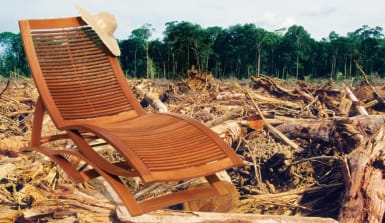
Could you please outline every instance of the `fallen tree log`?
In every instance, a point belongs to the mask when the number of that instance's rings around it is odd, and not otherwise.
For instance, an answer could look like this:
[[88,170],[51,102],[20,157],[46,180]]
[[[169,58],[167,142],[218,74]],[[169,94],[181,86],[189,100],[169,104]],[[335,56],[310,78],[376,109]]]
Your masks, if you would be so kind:
[[157,211],[135,217],[131,217],[123,216],[118,214],[118,219],[124,221],[128,221],[132,223],[173,223],[177,222],[190,223],[283,223],[281,222],[290,223],[306,223],[310,222],[315,223],[337,223],[337,221],[333,219],[327,218],[311,217],[289,216],[263,215],[250,214],[230,213],[197,212],[187,212],[167,211],[161,210],[163,211]]
[[137,93],[143,96],[143,100],[148,104],[152,106],[156,112],[168,112],[168,109],[166,105],[159,99],[159,95],[156,93],[148,92],[145,90],[144,90],[142,85],[138,85],[134,87]]
[[[348,153],[353,150],[358,142],[354,137],[363,133],[368,134],[372,134],[378,131],[385,122],[384,119],[385,117],[381,115],[369,115],[367,116],[358,116],[347,118],[332,120],[327,120],[303,119],[293,120],[290,122],[286,122],[275,127],[281,132],[290,138],[299,138],[316,140],[334,144],[337,148],[346,153]],[[362,133],[358,130],[364,131]]]
[[240,123],[237,121],[230,120],[221,124],[211,127],[211,130],[218,134],[221,138],[231,146],[231,145],[239,140],[244,134],[243,132],[242,134],[242,129]]

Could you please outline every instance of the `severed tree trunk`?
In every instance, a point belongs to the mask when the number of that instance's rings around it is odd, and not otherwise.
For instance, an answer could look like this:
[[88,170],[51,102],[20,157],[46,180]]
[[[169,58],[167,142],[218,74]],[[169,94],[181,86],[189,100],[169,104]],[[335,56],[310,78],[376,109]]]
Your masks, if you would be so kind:
[[347,189],[344,200],[343,205],[341,209],[339,218],[341,223],[356,222],[369,222],[371,223],[384,222],[385,204],[385,131],[385,126],[382,126],[373,139],[368,138],[364,138],[358,147],[349,154],[348,155],[348,173],[345,174],[346,187]]
[[333,120],[310,121],[302,120],[281,125],[277,127],[280,131],[293,137],[303,138],[322,141],[332,143],[341,151],[345,154],[346,158],[345,166],[343,168],[346,190],[339,216],[340,223],[355,222],[384,222],[385,204],[385,132],[384,117],[380,115],[370,115],[368,116],[358,116],[341,120]]

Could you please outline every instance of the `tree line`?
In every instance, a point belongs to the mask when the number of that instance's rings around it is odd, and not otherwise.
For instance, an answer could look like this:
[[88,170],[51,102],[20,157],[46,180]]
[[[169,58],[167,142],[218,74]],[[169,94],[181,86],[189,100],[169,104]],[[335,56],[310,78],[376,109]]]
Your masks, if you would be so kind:
[[[294,25],[286,29],[268,31],[253,24],[240,24],[224,28],[218,26],[203,28],[199,25],[184,21],[167,22],[163,39],[151,39],[153,30],[151,24],[146,24],[132,31],[128,39],[118,40],[121,51],[120,61],[123,71],[128,77],[141,78],[158,78],[175,79],[182,78],[192,66],[204,72],[210,72],[217,78],[236,78],[241,79],[248,78],[252,75],[264,74],[285,79],[290,78],[302,79],[307,78],[328,78],[337,79],[354,77],[358,72],[354,65],[354,61],[358,61],[367,73],[377,74],[381,77],[385,77],[385,40],[382,27],[371,27],[364,25],[343,37],[332,31],[327,38],[318,41],[314,40],[302,26]],[[9,76],[14,72],[28,76],[29,72],[22,47],[19,33],[3,32],[0,36],[0,75]]]

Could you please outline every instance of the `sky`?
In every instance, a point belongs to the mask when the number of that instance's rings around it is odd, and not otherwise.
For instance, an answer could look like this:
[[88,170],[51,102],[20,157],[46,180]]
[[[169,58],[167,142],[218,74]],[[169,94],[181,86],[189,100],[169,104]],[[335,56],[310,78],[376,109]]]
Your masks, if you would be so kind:
[[372,27],[380,26],[385,29],[385,0],[379,0],[266,0],[262,1],[256,0],[140,0],[133,1],[129,0],[0,0],[0,32],[19,32],[17,22],[21,19],[31,19],[78,16],[78,13],[74,5],[78,5],[93,13],[104,11],[112,13],[116,18],[118,26],[114,36],[119,39],[127,39],[133,29],[139,28],[145,24],[151,24],[154,29],[152,38],[162,38],[165,27],[165,23],[175,21],[187,21],[205,28],[212,26],[218,26],[225,28],[239,24],[253,23],[257,26],[271,32],[294,25],[300,25],[317,41],[327,37],[332,30],[341,36],[346,36],[348,32],[352,32],[365,25]]

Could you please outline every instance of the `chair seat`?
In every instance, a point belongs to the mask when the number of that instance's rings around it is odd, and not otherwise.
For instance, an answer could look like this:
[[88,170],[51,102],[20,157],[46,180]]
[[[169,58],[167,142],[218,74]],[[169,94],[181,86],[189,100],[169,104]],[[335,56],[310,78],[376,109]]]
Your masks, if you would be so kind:
[[[225,166],[233,166],[234,164],[223,149],[223,146],[228,146],[207,128],[194,120],[170,113],[162,114],[146,114],[133,119],[116,122],[94,125],[90,124],[75,127],[79,129],[86,127],[85,131],[91,131],[113,144],[118,144],[114,148],[119,148],[120,152],[125,156],[128,161],[132,159],[133,153],[141,162],[140,166],[134,167],[145,182],[165,181],[185,179],[202,176],[220,171]],[[145,165],[145,169],[139,167]]]

